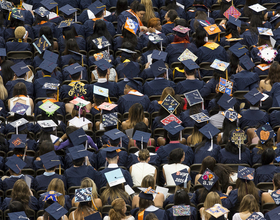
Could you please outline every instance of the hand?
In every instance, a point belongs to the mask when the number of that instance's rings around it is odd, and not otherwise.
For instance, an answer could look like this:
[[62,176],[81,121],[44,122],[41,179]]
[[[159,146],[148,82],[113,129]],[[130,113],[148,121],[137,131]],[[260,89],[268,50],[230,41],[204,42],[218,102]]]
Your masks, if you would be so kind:
[[226,19],[224,19],[220,22],[219,26],[220,24],[221,26],[225,24],[226,23]]
[[149,30],[148,31],[151,33],[155,33],[156,31],[156,29],[151,27],[147,29]]
[[29,189],[31,196],[33,196],[33,193],[31,189]]
[[148,30],[148,28],[144,26],[140,26],[140,31],[144,32],[145,34]]
[[229,194],[233,189],[233,187],[232,186],[228,186],[227,190],[226,195],[230,195]]
[[148,69],[150,65],[150,62],[148,62],[147,64],[146,62],[145,69]]

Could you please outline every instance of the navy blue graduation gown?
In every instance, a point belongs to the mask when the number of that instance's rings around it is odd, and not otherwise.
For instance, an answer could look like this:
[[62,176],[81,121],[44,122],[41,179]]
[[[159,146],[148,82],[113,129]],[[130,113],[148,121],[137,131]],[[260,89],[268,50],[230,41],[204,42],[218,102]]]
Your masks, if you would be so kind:
[[118,103],[118,109],[121,114],[122,114],[129,111],[129,109],[132,105],[136,103],[140,103],[143,107],[144,111],[148,111],[149,107],[150,101],[148,97],[149,96],[144,95],[142,96],[138,96],[130,94],[127,94],[119,98]]
[[[66,115],[65,104],[66,103],[60,102],[53,102],[57,105],[61,107],[57,110],[56,111],[57,114]],[[44,103],[42,101],[38,101],[40,102],[37,102],[35,106],[34,111],[35,116],[40,115],[38,114],[42,114],[42,109],[38,108]]]
[[[92,20],[87,20],[84,24],[85,35],[85,39],[86,39],[93,34],[93,29],[94,21]],[[115,36],[116,32],[113,24],[112,23],[105,20],[104,21],[106,24],[107,29],[113,38]]]
[[[275,47],[276,48],[279,46],[280,42],[280,29],[278,28],[274,30],[273,33],[274,36],[272,37],[276,40]],[[279,52],[278,53],[279,55]]]
[[[22,176],[11,176],[7,178],[6,177],[3,181],[3,185],[2,188],[4,192],[9,189],[12,189],[14,185],[15,182],[20,179],[24,179],[24,175],[20,175]],[[26,176],[29,176],[31,179],[31,188],[35,189],[34,188],[34,177],[29,175]]]
[[[21,7],[17,8],[20,9],[22,14],[24,18],[24,24],[27,25],[27,24],[31,26],[33,25],[34,20],[33,16],[30,11],[26,10],[23,8],[19,8]],[[7,13],[6,19],[5,23],[6,21],[6,25],[7,27],[10,23],[9,19],[8,21],[9,15],[9,13]],[[33,9],[34,11],[34,8]]]
[[275,165],[270,165],[271,164],[267,165],[262,165],[262,166],[257,168],[255,173],[254,180],[254,181],[256,185],[261,182],[272,182],[274,174],[280,172],[280,167],[276,167]]
[[269,116],[267,112],[264,112],[260,110],[247,109],[249,110],[243,111],[241,113],[242,117],[241,119],[240,117],[239,124],[242,130],[243,129],[247,126],[252,127],[259,126],[264,124],[268,122],[269,120]]
[[[132,178],[128,170],[123,170],[125,169],[120,168],[122,172],[127,184],[131,187],[133,186],[133,183]],[[108,168],[108,167],[100,171],[103,175],[104,174],[108,172],[112,171],[116,169],[119,169],[117,168]]]
[[[187,110],[181,113],[180,116],[181,117],[179,117],[182,122],[181,126],[182,125],[184,127],[193,127],[195,123],[195,121],[191,118],[189,114],[190,110],[188,108]],[[202,112],[208,116],[209,116],[209,114],[207,110],[203,110],[200,112]]]
[[[60,82],[60,84],[64,81],[63,76],[61,72],[57,70],[53,70],[55,71],[51,74],[51,78],[52,77],[56,79]],[[40,70],[36,72],[34,78],[35,80],[39,78],[42,78],[43,76],[42,74],[42,70]],[[43,61],[42,59],[41,63]]]
[[[144,214],[143,219],[145,219],[148,214],[151,213],[155,214],[156,215],[158,219],[163,220],[167,220],[167,217],[165,215],[165,210],[160,209],[158,208],[157,210],[152,212],[144,211]],[[136,209],[132,209],[130,212],[132,216],[133,215],[135,218],[135,220],[138,220],[138,214],[137,214],[139,210],[139,208],[134,208]]]
[[[49,176],[47,176],[43,174],[35,177],[34,182],[34,187],[35,191],[42,190],[47,190],[49,183],[55,178],[61,179],[66,187],[66,181],[64,176],[54,173],[53,175]],[[67,189],[65,186],[65,190]]]
[[268,75],[270,66],[270,64],[260,64],[256,66],[253,71],[259,76],[262,75]]
[[40,65],[43,61],[44,60],[40,58],[39,55],[35,56],[33,59],[32,66],[35,68],[39,67]]
[[[113,39],[113,49],[115,52],[118,51],[119,47],[120,49],[123,42],[123,37],[121,36],[119,36]],[[143,40],[142,35],[140,39],[137,35],[137,46],[136,44],[135,50],[137,50],[141,51],[144,46],[143,47],[142,43]]]
[[[174,204],[174,194],[173,194],[171,195],[170,195],[167,197],[163,203],[163,208],[164,208],[169,204]],[[191,200],[193,196],[193,193],[189,192],[188,195],[190,199]]]
[[[70,210],[68,209],[72,208],[72,201],[70,195],[66,195],[64,196],[65,200],[64,208],[67,210]],[[40,196],[38,200],[40,201],[38,201],[39,203],[39,210],[43,210],[44,208],[45,201],[44,203],[43,199],[44,201],[44,196]]]
[[8,99],[12,98],[13,96],[13,89],[16,84],[20,82],[24,83],[26,85],[27,91],[28,96],[33,99],[33,84],[30,82],[28,82],[23,79],[18,78],[18,79],[10,81],[7,82],[5,86],[8,92]]
[[241,72],[231,75],[230,79],[233,83],[233,93],[234,91],[243,90],[251,90],[254,88],[258,88],[259,81],[259,77],[256,73],[247,71],[246,70],[242,70]]
[[[125,67],[123,66],[127,63],[120,63],[118,66],[117,64],[116,71],[118,75],[118,79],[123,78],[124,78],[124,73],[123,75],[122,69]],[[136,67],[134,68],[137,68],[139,71],[140,73],[140,66],[138,62],[131,61],[135,64]]]
[[246,30],[243,34],[243,41],[245,45],[249,48],[250,46],[254,45],[256,46],[258,42],[258,35],[256,33],[252,33],[250,30]]
[[270,117],[269,121],[272,128],[273,128],[278,125],[280,125],[280,111],[276,110],[275,110],[271,112],[269,116]]
[[145,83],[144,86],[144,91],[143,89],[144,94],[148,96],[148,97],[154,95],[161,95],[163,90],[167,87],[172,87],[175,91],[175,83],[164,78],[159,78]]
[[67,188],[68,188],[72,186],[79,186],[81,185],[81,181],[86,177],[88,177],[92,179],[95,183],[98,189],[106,185],[107,182],[105,178],[100,172],[96,171],[93,167],[83,165],[79,167],[72,167],[68,169],[65,170],[64,175],[66,179],[67,183],[66,182]]
[[166,24],[162,25],[162,31],[161,29],[162,33],[164,33],[166,35],[170,33],[173,33],[174,32],[173,29],[175,26],[176,25],[172,22],[167,22]]
[[274,83],[270,92],[270,96],[271,96],[273,100],[272,107],[280,107],[280,83],[276,82],[277,83]]
[[[26,144],[27,142],[27,148],[28,150],[32,150],[36,152],[38,150],[38,146],[36,141],[31,139],[27,139]],[[11,151],[15,148],[9,144],[11,143],[9,142],[8,142],[9,147],[9,151]]]
[[6,51],[7,53],[11,51],[32,51],[31,45],[29,43],[23,42],[13,41],[10,41],[6,42]]
[[124,89],[126,85],[129,81],[130,80],[124,80],[117,82],[117,83],[119,94],[120,95],[124,95]]
[[69,97],[73,98],[76,96],[83,96],[89,99],[90,101],[92,98],[93,90],[92,85],[88,84],[85,84],[78,81],[74,81],[67,85],[62,85],[60,89],[60,99],[62,100]]
[[[148,61],[147,56],[151,54],[152,54],[153,50],[149,50],[144,53],[142,53],[141,58],[141,64],[143,65],[147,63]],[[145,71],[144,69],[142,72]]]
[[161,104],[160,106],[159,101],[155,100],[151,101],[153,102],[150,102],[149,110],[148,111],[150,114],[154,112],[159,111],[160,107],[161,109]]
[[[186,219],[186,216],[173,216],[173,207],[172,207],[168,209],[167,209],[165,214],[166,214],[168,220],[182,220]],[[190,206],[191,216],[190,215],[190,220],[196,220],[196,216],[197,212],[196,208],[192,206]]]
[[109,89],[109,97],[118,97],[120,93],[120,91],[119,90],[116,82],[114,82],[108,81],[103,83],[97,82],[92,85],[95,86],[93,85],[98,86]]
[[[106,161],[106,151],[105,151],[101,149],[98,153],[97,155],[97,159],[98,165],[97,163],[97,168],[104,167],[105,167]],[[128,155],[126,151],[121,151],[117,154],[119,154],[118,166],[122,166],[127,167],[127,161]]]
[[[159,167],[161,163],[160,164],[160,159],[158,155],[156,154],[158,153],[150,153],[150,159],[149,164],[154,166]],[[129,154],[127,162],[127,169],[128,169],[133,165],[137,163],[139,163],[138,158],[139,157],[135,155],[137,154]]]
[[[74,54],[67,54],[69,55],[64,55],[60,57],[61,61],[60,59],[60,67],[63,68],[65,64],[66,65],[70,65],[69,64],[70,59],[74,59],[76,62],[80,62],[81,64],[82,60],[82,59],[80,55]],[[85,55],[83,55],[83,60],[84,64],[87,64],[87,59]]]
[[[153,73],[151,68],[146,68],[148,69],[144,69],[140,74],[140,77],[144,79],[145,80],[149,78],[155,78],[155,77]],[[168,76],[171,76],[172,75],[172,71],[169,67],[168,69]],[[146,81],[145,85],[147,83]],[[174,85],[173,89],[175,87]]]
[[[97,155],[93,152],[87,151],[87,155],[89,159],[90,163],[93,166],[91,167],[97,168]],[[73,162],[72,157],[70,154],[71,153],[67,153],[64,158],[64,169],[67,169],[73,166]]]
[[199,90],[202,89],[205,84],[205,82],[203,81],[198,80],[200,79],[190,80],[186,79],[186,80],[180,82],[176,84],[176,86],[175,93],[178,94],[183,94],[190,91],[197,89]]
[[[37,198],[33,196],[31,196],[29,202],[28,207],[29,205],[29,208],[35,211],[35,212],[39,210],[39,206]],[[6,210],[9,208],[9,204],[10,204],[12,198],[6,197],[3,202],[2,205],[2,206],[1,210],[5,211]]]
[[43,87],[45,83],[58,83],[59,85],[59,81],[53,77],[49,76],[44,76],[44,77],[37,79],[34,81],[34,94],[35,98],[43,97],[47,97],[46,90],[41,88]]
[[6,43],[3,37],[0,37],[0,48],[5,48],[5,45]]
[[[256,147],[252,149],[252,154],[251,152],[252,158],[251,156],[252,160],[252,164],[259,163],[261,163],[261,154],[257,152],[260,150],[260,149]],[[280,156],[280,147],[279,149],[280,145],[279,147],[280,143],[279,145],[278,143],[276,148],[273,148],[275,152],[276,156],[276,157]]]
[[5,106],[4,102],[1,100],[0,101],[0,108],[1,108],[0,112],[0,116],[6,117],[8,114],[8,113]]
[[208,151],[208,148],[209,150],[211,144],[209,139],[209,141],[205,143],[205,145],[201,147],[198,151],[195,151],[194,155],[194,159],[193,163],[202,163],[203,159],[208,156],[212,156],[217,161],[219,161],[220,156],[220,152],[221,148],[219,145],[215,144],[213,144],[213,149],[212,151]]
[[252,165],[252,163],[250,151],[248,148],[245,148],[245,151],[241,153],[241,160],[239,160],[239,154],[234,154],[230,152],[226,151],[226,149],[224,148],[220,150],[220,158],[219,162],[225,164],[243,164],[241,163]]
[[258,47],[253,47],[250,52],[250,57],[252,58],[254,63],[256,62],[260,62],[261,60],[261,59],[258,55],[259,51]]
[[[195,19],[193,14],[190,18],[191,20],[189,29],[190,28],[191,29],[191,33],[197,32],[196,31],[194,27],[194,23]],[[211,24],[215,24],[215,20],[213,18],[209,17],[207,17],[207,21]],[[189,10],[187,14],[190,15]]]
[[55,24],[51,22],[46,22],[48,23],[41,24],[37,24],[33,26],[32,27],[34,38],[38,38],[40,37],[39,34],[41,28],[45,26],[50,27],[53,34],[55,37],[54,33],[55,35],[55,26],[56,26]]
[[[15,36],[14,34],[15,28],[11,27],[9,28],[4,29],[3,38],[4,36],[5,41],[6,41],[10,38],[14,38]],[[31,26],[29,25],[24,25],[24,26],[26,30],[27,32],[28,30],[28,37],[31,37],[29,38],[34,39],[33,31]]]
[[154,120],[152,124],[152,127],[151,128],[153,132],[156,128],[163,128],[164,126],[161,122],[161,120],[164,118],[160,118],[158,115]]

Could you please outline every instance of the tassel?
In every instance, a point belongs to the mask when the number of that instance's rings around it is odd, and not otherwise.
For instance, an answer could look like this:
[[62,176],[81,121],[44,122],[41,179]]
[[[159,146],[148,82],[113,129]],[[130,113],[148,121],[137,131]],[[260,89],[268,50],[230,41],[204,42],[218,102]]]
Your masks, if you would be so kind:
[[241,160],[241,141],[240,137],[238,137],[239,143],[239,147],[238,145],[239,149],[239,160]]
[[209,149],[208,150],[208,151],[212,151],[213,149],[213,139],[212,135],[210,131],[208,131],[208,132],[211,137],[211,144]]
[[218,42],[220,42],[220,33],[218,33]]
[[108,165],[106,164],[108,164],[107,159],[105,163],[105,167],[106,169]]
[[111,105],[112,103],[110,99],[108,95],[108,101]]
[[161,52],[163,50],[162,45],[162,41],[160,42],[161,44]]
[[18,126],[16,124],[16,133],[18,136]]
[[59,175],[61,175],[61,164],[59,164]]
[[82,117],[81,116],[80,112],[81,108],[81,105],[79,108],[78,114],[78,118]]
[[82,67],[84,67],[83,56],[82,54]]
[[77,12],[75,12],[75,22],[77,22]]
[[141,138],[141,151],[143,148],[143,135]]
[[56,13],[58,16],[58,6],[56,6]]
[[187,172],[186,177],[184,181],[184,188],[187,188],[187,182],[188,176],[189,174]]
[[22,0],[20,0],[20,3],[19,8],[22,8]]
[[168,69],[166,68],[167,81],[168,79],[169,81]]
[[122,136],[120,139],[120,146],[122,149]]
[[182,141],[182,131],[180,131],[180,141]]
[[202,110],[204,110],[204,100],[202,103]]
[[59,88],[57,86],[57,102],[59,102]]
[[12,12],[10,10],[8,18],[9,22],[10,20],[11,14]]
[[92,198],[91,202],[92,200],[92,204],[96,211],[98,210]]
[[26,156],[26,149],[25,147],[23,158],[22,160],[24,161]]
[[228,70],[226,68],[226,80],[228,80]]

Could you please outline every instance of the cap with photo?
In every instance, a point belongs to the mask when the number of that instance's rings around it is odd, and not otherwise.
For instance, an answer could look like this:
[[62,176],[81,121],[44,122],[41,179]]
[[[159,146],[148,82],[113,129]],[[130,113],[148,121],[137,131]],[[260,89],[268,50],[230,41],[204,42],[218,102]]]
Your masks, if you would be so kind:
[[68,148],[70,154],[72,158],[72,160],[77,160],[85,157],[88,156],[88,152],[87,151],[83,145],[77,145],[79,146],[75,146]]
[[215,24],[211,25],[204,27],[205,30],[208,34],[209,35],[217,34],[221,32],[220,28]]
[[169,114],[171,114],[177,109],[180,104],[176,99],[169,94],[168,94],[162,102],[161,105],[168,113],[169,111]]
[[51,151],[41,156],[40,157],[43,164],[46,170],[47,170],[54,167],[59,165],[60,164],[61,164],[59,157],[54,151]]
[[167,70],[169,69],[167,69],[163,60],[159,60],[155,62],[151,65],[151,69],[154,76],[157,77],[160,75],[165,74],[163,73],[167,73]]
[[277,50],[276,50],[271,47],[266,47],[262,48],[258,53],[258,56],[263,60],[268,63],[272,63],[276,57],[278,53]]
[[51,200],[55,202],[58,202],[58,197],[62,195],[63,194],[58,192],[51,190],[53,191],[49,191],[41,194],[39,195],[44,197],[43,201]]
[[26,165],[26,163],[20,158],[15,155],[10,156],[12,157],[8,157],[8,159],[5,165],[11,169],[14,173],[19,174],[21,171]]
[[151,58],[154,60],[164,60],[162,61],[166,62],[166,60],[168,53],[163,51],[155,50],[153,50]]
[[126,182],[126,181],[120,168],[113,170],[105,173],[105,176],[108,183],[110,187],[112,187],[123,183]]
[[56,202],[54,203],[45,209],[46,212],[52,217],[57,220],[64,216],[64,215],[68,213],[68,211],[58,203]]
[[39,106],[39,108],[46,112],[49,115],[53,115],[55,112],[56,111],[61,107],[52,102],[48,100],[47,101],[43,103],[43,104]]
[[76,63],[71,65],[70,65],[64,68],[64,70],[66,70],[71,76],[76,74],[80,74],[83,70],[83,68],[80,64]]
[[45,75],[51,75],[51,74],[58,65],[58,64],[55,63],[48,60],[45,60],[40,64],[39,69],[40,67],[43,71]]
[[27,134],[12,134],[10,141],[9,139],[10,148],[25,148],[26,146],[26,144]]
[[224,71],[228,68],[229,64],[229,63],[222,61],[218,59],[215,59],[211,65],[209,66],[211,67],[218,70],[223,71]]
[[255,170],[254,168],[251,168],[243,166],[238,166],[238,178],[240,179],[249,180],[253,181],[254,180],[254,176]]
[[91,4],[88,8],[90,10],[95,14],[93,15],[96,15],[105,10],[106,10],[106,5],[105,5],[101,2],[99,0],[95,0],[97,1],[93,1],[95,2]]
[[43,35],[39,38],[34,42],[33,41],[33,45],[40,54],[42,54],[47,48],[51,46],[51,44],[47,38],[46,39],[45,35]]
[[266,124],[259,127],[256,131],[257,136],[258,136],[261,143],[263,144],[269,140],[276,136],[276,135],[273,129],[272,128],[269,123],[266,123]]
[[202,174],[198,180],[198,182],[202,185],[209,191],[211,190],[214,185],[218,180],[219,179],[217,175],[216,177],[216,174],[210,170],[211,169],[206,168],[205,172]]
[[9,219],[12,220],[17,220],[26,219],[30,219],[25,215],[27,214],[23,211],[19,211],[21,212],[8,212]]
[[231,95],[233,87],[233,82],[228,80],[221,77],[220,78],[220,79],[217,90],[218,91],[222,93],[227,93],[225,94]]
[[228,213],[231,212],[226,208],[224,207],[220,204],[215,204],[214,206],[210,208],[205,210],[205,211],[211,215],[216,219],[217,219],[222,216],[223,216]]
[[246,54],[244,55],[243,56],[239,58],[239,63],[242,68],[249,71],[254,67],[255,67],[255,65],[252,61],[250,57]]
[[75,192],[75,202],[88,202],[92,200],[92,187],[88,187],[86,188],[76,189]]
[[171,30],[175,31],[176,35],[178,35],[180,37],[185,37],[188,33],[190,30],[189,28],[181,26],[182,25],[178,25]]
[[187,188],[187,184],[190,180],[191,182],[191,177],[187,169],[183,169],[183,170],[178,171],[172,174],[171,175],[174,181],[177,186],[184,186],[184,188]]
[[128,16],[124,25],[124,28],[135,35],[136,35],[138,29],[138,25],[139,26],[137,22],[134,21],[130,18]]
[[138,187],[139,190],[141,190],[140,194],[139,192],[139,197],[147,200],[153,200],[153,194],[157,194],[157,192],[151,188],[152,187],[146,188]]
[[251,90],[246,94],[244,95],[244,99],[245,97],[247,101],[248,100],[252,105],[254,105],[260,101],[264,96],[262,93],[255,88]]
[[193,70],[201,68],[191,59],[189,59],[187,60],[182,61],[183,65],[189,70],[187,71],[192,71]]
[[244,54],[249,52],[247,48],[239,43],[238,41],[237,43],[236,43],[228,49],[233,53],[233,54],[239,58],[244,55]]
[[232,97],[226,93],[224,93],[221,97],[217,103],[220,106],[225,110],[230,109],[228,108],[233,108],[237,101],[234,97]]
[[116,140],[126,135],[121,131],[117,129],[112,129],[112,130],[106,132],[103,134],[107,136],[108,137],[110,138],[108,139],[115,140]]
[[12,109],[11,108],[11,112],[21,115],[24,115],[25,114],[27,110],[30,106],[24,104],[19,102],[16,102],[16,103]]
[[108,158],[112,158],[116,157],[121,150],[119,147],[107,147],[105,148],[101,148],[103,149],[101,150],[106,152],[106,157]]
[[184,93],[185,98],[186,98],[189,105],[190,106],[192,106],[196,104],[203,103],[204,101],[204,100],[201,95],[199,91],[197,89],[186,93]]
[[17,77],[20,77],[26,74],[26,73],[30,71],[29,67],[22,61],[20,62],[19,62],[15,64],[12,66],[11,67],[12,71],[13,70]]
[[45,17],[51,13],[47,10],[47,9],[43,7],[40,7],[36,9],[35,8],[34,12],[39,15],[39,16],[43,18],[44,17]]
[[97,67],[103,71],[104,71],[111,68],[113,65],[109,63],[109,62],[104,59],[100,59],[102,60],[95,61],[94,63]]
[[132,79],[137,76],[140,72],[139,68],[137,68],[137,66],[133,63],[135,62],[128,62],[121,71],[125,76],[128,79]]
[[75,146],[83,144],[84,142],[88,140],[87,136],[85,132],[82,128],[79,129],[69,134],[68,136],[73,145]]
[[174,135],[178,133],[184,129],[184,127],[177,123],[178,122],[173,121],[163,127],[164,129],[168,131],[171,135]]
[[117,126],[119,121],[118,117],[118,113],[116,112],[112,112],[114,113],[102,114],[102,123],[104,127],[108,127]]
[[92,40],[94,44],[95,44],[98,49],[101,49],[106,48],[111,45],[109,41],[103,36],[96,38]]
[[58,4],[58,3],[53,0],[42,0],[40,3],[46,8],[49,10],[51,10],[59,5]]
[[65,14],[69,16],[70,15],[78,11],[77,10],[77,9],[72,7],[71,5],[67,4],[65,5],[59,9],[61,11]]
[[232,122],[233,122],[242,117],[241,115],[234,111],[234,109],[230,108],[225,111],[221,113],[226,118]]
[[201,112],[196,114],[190,115],[190,116],[192,119],[198,123],[206,122],[210,120],[210,119],[205,113]]

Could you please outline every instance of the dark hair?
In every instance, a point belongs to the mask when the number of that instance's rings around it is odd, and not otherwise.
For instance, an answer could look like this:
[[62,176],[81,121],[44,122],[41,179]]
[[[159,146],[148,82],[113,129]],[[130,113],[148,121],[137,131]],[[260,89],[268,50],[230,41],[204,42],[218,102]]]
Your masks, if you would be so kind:
[[9,60],[4,60],[1,65],[1,69],[3,81],[3,83],[5,86],[7,82],[13,79],[14,74],[12,69],[11,68],[15,63],[13,61]]
[[172,9],[176,10],[178,7],[176,4],[176,0],[166,0],[165,2],[165,6],[162,7],[163,10],[168,11]]
[[214,172],[214,168],[216,165],[216,161],[213,157],[209,156],[208,156],[204,158],[201,165],[200,169],[199,174],[203,174],[205,172],[206,168],[210,169],[213,173]]
[[83,158],[78,158],[80,159],[73,160],[73,165],[77,166],[78,167],[82,166],[85,160],[84,156]]
[[10,17],[10,24],[6,27],[9,28],[15,28],[19,26],[24,26],[24,21],[22,21],[18,19],[16,19],[11,16]]
[[176,10],[172,9],[170,9],[167,13],[167,15],[171,22],[172,22],[176,21],[174,20],[178,18],[178,14]]
[[119,138],[115,140],[113,140],[109,138],[110,142],[112,146],[117,146],[120,142],[120,138]]
[[79,129],[78,128],[74,126],[67,126],[65,132],[69,138],[69,134],[70,134],[75,131]]
[[27,89],[25,84],[21,82],[20,82],[16,84],[13,89],[13,97],[21,95],[27,96]]
[[48,17],[46,16],[42,17],[39,15],[35,13],[35,23],[34,21],[33,26],[40,25],[41,22],[44,21],[49,21]]
[[[238,154],[239,153],[239,149],[238,146],[237,146],[233,143],[230,141],[228,142],[227,143],[225,147],[225,150],[234,154]],[[241,146],[241,152],[245,152],[246,146],[242,145]],[[230,133],[231,136],[232,132],[234,132],[234,131],[233,129]]]
[[182,189],[183,190],[179,190],[175,192],[174,197],[174,205],[190,205],[190,200],[187,192],[186,191]]
[[76,40],[75,38],[72,38],[66,41],[65,51],[64,49],[63,53],[65,55],[71,54],[73,53],[68,50],[71,50],[76,52],[80,52],[78,51],[80,50]]
[[198,199],[197,197],[198,203],[201,203],[205,201],[206,197],[210,191],[211,192],[220,192],[221,190],[220,185],[218,180],[213,186],[209,192],[206,188],[204,188],[204,187],[198,190]]
[[225,116],[223,123],[223,136],[221,142],[218,144],[227,144],[228,141],[230,137],[230,133],[231,131],[236,129],[237,127],[237,120],[236,120],[232,122],[228,119]]
[[[132,51],[136,50],[135,49],[135,44],[134,46],[131,42],[127,41],[123,41],[121,47],[122,48],[128,49]],[[136,61],[139,55],[137,53],[133,53],[135,54],[131,54],[128,58],[128,56],[125,56],[121,55],[121,62],[123,62],[127,59],[129,59],[131,61]],[[123,51],[122,54],[124,53]]]
[[160,44],[159,43],[155,44],[150,41],[149,41],[147,45],[147,50],[149,51],[156,50],[160,50]]
[[127,0],[118,0],[116,6],[116,16],[120,15],[122,12],[128,9],[128,5]]
[[177,141],[180,137],[180,132],[177,133],[173,135],[169,132],[168,131],[168,136],[170,141]]
[[226,191],[230,183],[229,182],[230,175],[234,172],[228,165],[224,164],[222,164],[218,163],[214,168],[213,172],[217,175],[219,179],[218,178],[219,183],[221,186],[223,192]]
[[253,12],[252,9],[249,8],[249,6],[253,5],[259,2],[258,0],[246,0],[245,3],[244,7],[243,8],[243,12],[245,17],[249,17],[250,18]]
[[122,31],[122,35],[123,39],[122,42],[129,42],[136,48],[138,41],[137,36],[132,33],[125,28],[123,28]]
[[39,146],[39,156],[41,156],[45,154],[54,150],[54,145],[51,141],[47,140],[44,140]]
[[197,47],[198,48],[204,45],[206,42],[205,43],[206,31],[204,29],[198,28],[196,30],[196,34],[195,43]]
[[275,152],[272,148],[269,148],[265,149],[261,156],[262,165],[267,165],[273,162],[275,158],[276,153]]
[[[53,34],[51,28],[48,26],[42,26],[40,29],[39,33],[39,37],[41,37],[43,35],[46,37],[51,44],[52,46],[53,44]],[[47,48],[50,50],[53,50],[49,48],[51,47]]]
[[77,37],[78,35],[74,26],[73,26],[69,29],[63,29],[63,35],[65,36],[65,40],[67,41],[72,38],[75,39],[76,35]]
[[131,3],[131,4],[130,6],[131,10],[135,12],[142,11],[146,11],[145,6],[145,5],[140,3],[139,1],[135,0]]
[[184,154],[184,153],[183,149],[179,148],[175,148],[177,149],[172,150],[169,155],[168,160],[168,164],[181,163],[181,159],[183,158]]
[[230,76],[236,74],[236,71],[238,67],[239,62],[239,58],[234,54],[232,53],[231,57],[230,58],[230,69],[229,74]]
[[228,9],[231,5],[233,3],[225,1],[221,1],[220,6],[220,14],[222,17],[224,13],[227,9],[228,11]]
[[24,205],[19,201],[13,200],[15,201],[11,201],[9,204],[8,208],[10,213],[16,212],[25,211]]
[[154,213],[150,213],[146,215],[145,220],[158,220],[158,218]]
[[258,41],[258,29],[256,28],[260,27],[264,27],[262,20],[263,22],[263,16],[262,14],[258,14],[252,13],[251,16],[249,27],[249,29],[252,35],[251,37],[257,41]]

